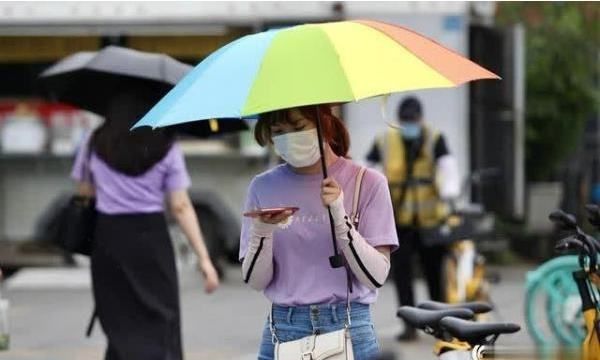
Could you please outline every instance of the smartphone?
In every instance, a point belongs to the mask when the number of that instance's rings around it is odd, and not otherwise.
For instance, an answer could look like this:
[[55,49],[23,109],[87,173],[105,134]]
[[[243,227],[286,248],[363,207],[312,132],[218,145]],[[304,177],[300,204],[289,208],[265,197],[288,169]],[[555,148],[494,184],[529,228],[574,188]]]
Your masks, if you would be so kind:
[[282,212],[288,210],[292,212],[292,215],[300,209],[297,207],[275,207],[273,208],[266,208],[258,209],[244,213],[243,216],[247,217],[254,218],[264,215],[274,215]]

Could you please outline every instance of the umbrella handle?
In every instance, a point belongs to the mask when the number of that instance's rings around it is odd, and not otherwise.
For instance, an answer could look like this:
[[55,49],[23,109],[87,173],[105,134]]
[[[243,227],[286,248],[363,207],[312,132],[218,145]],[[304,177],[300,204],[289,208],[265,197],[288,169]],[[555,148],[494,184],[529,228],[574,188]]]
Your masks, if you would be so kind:
[[[337,246],[334,224],[333,218],[330,207],[327,206],[328,213],[330,226],[333,249],[334,255],[329,257],[330,265],[333,268],[339,268],[344,266],[344,260],[343,256],[339,252]],[[318,105],[316,105],[317,123],[317,131],[319,147],[322,173],[324,179],[328,177],[326,162],[324,154],[323,138],[322,133],[322,128],[319,110]]]

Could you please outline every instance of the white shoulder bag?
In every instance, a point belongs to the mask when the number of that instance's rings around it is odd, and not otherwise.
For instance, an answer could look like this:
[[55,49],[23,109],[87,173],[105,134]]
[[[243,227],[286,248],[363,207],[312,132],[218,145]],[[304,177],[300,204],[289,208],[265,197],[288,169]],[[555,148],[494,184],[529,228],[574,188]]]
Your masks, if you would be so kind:
[[[351,280],[349,271],[346,267],[347,281],[346,318],[344,328],[340,330],[335,331],[324,334],[314,334],[297,340],[286,342],[280,342],[276,335],[272,313],[272,308],[269,318],[269,325],[275,347],[274,350],[275,360],[354,360],[353,349],[351,341],[350,328],[351,323],[350,312],[350,302]],[[351,217],[356,228],[357,227],[359,218],[358,205],[363,176],[366,169],[362,166],[357,175],[353,200],[352,214]]]

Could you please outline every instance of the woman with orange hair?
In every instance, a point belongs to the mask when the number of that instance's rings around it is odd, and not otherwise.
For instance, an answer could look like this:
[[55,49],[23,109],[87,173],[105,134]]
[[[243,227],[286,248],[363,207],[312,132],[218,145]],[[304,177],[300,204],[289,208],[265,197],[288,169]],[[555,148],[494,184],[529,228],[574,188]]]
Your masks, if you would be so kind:
[[[330,105],[319,105],[275,111],[261,116],[255,129],[255,136],[260,145],[271,145],[285,163],[256,176],[250,184],[247,196],[246,212],[261,208],[293,206],[300,209],[294,214],[289,210],[252,219],[244,218],[241,237],[240,256],[244,281],[256,290],[262,290],[272,304],[271,314],[264,329],[259,355],[260,360],[274,359],[274,343],[297,340],[312,334],[323,334],[342,329],[348,324],[355,359],[372,359],[380,352],[370,313],[370,305],[376,301],[378,288],[384,283],[390,268],[389,255],[398,245],[391,201],[386,179],[378,172],[367,170],[362,177],[356,214],[352,213],[357,180],[364,169],[347,158],[349,143],[348,133],[342,121],[332,114]],[[326,206],[331,209],[337,245],[344,257],[352,290],[348,296],[347,275],[343,268],[330,268],[331,232]],[[324,158],[329,172],[328,178],[322,179],[319,145],[316,126],[318,116],[322,124]],[[349,316],[347,320],[347,298],[350,302]]]

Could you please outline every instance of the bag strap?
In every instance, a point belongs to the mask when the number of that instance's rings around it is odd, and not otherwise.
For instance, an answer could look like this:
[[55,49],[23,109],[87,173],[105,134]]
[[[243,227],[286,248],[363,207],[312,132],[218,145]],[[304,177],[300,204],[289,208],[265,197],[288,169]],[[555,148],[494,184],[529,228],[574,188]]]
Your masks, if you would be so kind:
[[88,139],[87,143],[85,145],[86,149],[85,150],[85,157],[83,165],[83,180],[91,183],[93,182],[91,170],[90,166],[92,153],[92,144],[93,136],[93,132]]
[[[92,150],[92,143],[91,145],[92,140],[93,132],[86,144],[86,149],[85,160],[83,164],[83,179],[92,183],[92,176],[90,166]],[[98,318],[97,310],[95,306],[93,310],[88,323],[85,334],[87,338],[91,337],[95,324]]]
[[98,317],[96,307],[94,307],[86,330],[86,337],[91,337],[95,323]]
[[[356,176],[354,194],[353,193],[352,211],[350,217],[353,225],[355,229],[358,229],[359,222],[360,218],[359,209],[360,196],[362,188],[362,184],[365,172],[367,171],[366,167],[361,167],[358,172]],[[345,268],[347,283],[346,310],[346,322],[345,326],[347,330],[351,325],[351,318],[350,313],[351,311],[350,294],[353,290],[351,272],[346,263]]]
[[356,179],[352,207],[351,218],[353,225],[357,228],[360,219],[359,209],[358,211],[359,202],[362,186],[362,182],[364,175],[366,171],[366,167],[361,167],[358,172]]

